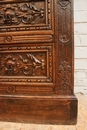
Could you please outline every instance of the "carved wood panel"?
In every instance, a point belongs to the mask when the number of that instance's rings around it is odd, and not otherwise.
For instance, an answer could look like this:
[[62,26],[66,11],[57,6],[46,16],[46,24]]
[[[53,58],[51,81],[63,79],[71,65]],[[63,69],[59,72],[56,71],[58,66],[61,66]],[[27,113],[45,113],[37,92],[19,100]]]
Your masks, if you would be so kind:
[[23,1],[25,0],[19,1],[21,0],[16,1],[10,0],[11,1],[6,1],[0,2],[0,44],[4,44],[11,43],[9,44],[16,43],[25,43],[44,42],[54,42],[54,29],[53,20],[54,22],[53,13],[53,1],[51,0],[35,0],[31,1],[29,0]]
[[[46,71],[45,73],[46,67],[45,67],[46,65],[46,53],[44,52],[38,52],[40,53],[38,54],[33,52],[19,53],[21,52],[17,53],[13,53],[15,52],[9,53],[4,52],[6,53],[4,54],[0,54],[0,75],[3,76],[3,75],[6,76],[4,75],[9,76],[23,76],[21,75],[30,76],[34,75],[41,76],[46,75]],[[35,57],[38,57],[39,54],[39,56],[40,61],[39,59],[38,61],[38,58]],[[43,70],[42,72],[41,74],[41,70]]]
[[0,32],[10,32],[21,31],[38,30],[50,30],[52,27],[52,13],[51,15],[52,9],[52,0],[44,0],[38,1],[40,0],[34,1],[35,0],[31,1],[30,0],[22,1],[24,0],[18,1],[9,0],[11,1],[9,3],[9,1],[5,3],[5,1],[3,4],[3,1],[0,5]]
[[[23,3],[12,3],[4,4],[0,6],[0,26],[9,26],[13,27],[14,25],[19,26],[30,24],[38,24],[39,22],[40,21],[40,24],[42,24],[46,22],[44,15],[45,12],[43,11],[45,11],[44,8],[44,2],[40,3],[40,6],[43,7],[43,8],[42,8],[35,7],[39,5],[35,2],[36,3],[32,2],[34,3],[30,2],[24,2],[26,3],[21,2]],[[38,18],[41,20],[37,20]],[[40,19],[41,17],[42,19]]]
[[48,45],[45,44],[40,46],[35,44],[34,46],[25,44],[24,46],[11,46],[0,46],[0,93],[3,94],[24,94],[46,94],[50,93],[50,94],[54,93],[54,86],[53,81],[54,83],[53,70],[53,46],[52,44]]
[[[56,84],[55,88],[57,87],[57,90],[55,89],[55,92],[62,93],[71,93],[72,91],[72,65],[73,61],[71,60],[72,58],[72,47],[73,49],[72,40],[72,26],[71,28],[72,23],[71,18],[72,20],[71,13],[71,0],[56,0],[58,6],[57,11],[58,19],[55,19],[55,28],[57,26],[58,27],[57,34],[57,42],[55,36],[54,38],[54,34],[56,35],[56,33],[54,33],[54,20],[53,22],[54,15],[53,17],[54,12],[53,7],[53,2],[52,0],[30,1],[26,0],[26,1],[22,0],[24,1],[13,1],[9,1],[7,2],[5,1],[0,4],[0,32],[1,30],[0,37],[0,44],[4,44],[2,43],[8,44],[8,46],[1,46],[0,49],[0,82],[3,83],[3,82],[8,83],[13,83],[19,82],[20,84],[25,82],[30,83],[39,83],[37,84],[44,83],[53,83],[53,66],[55,72],[55,65],[53,65],[53,55],[55,59],[55,63],[57,61],[58,65],[57,65]],[[53,49],[53,44],[51,47],[50,43],[52,42],[56,47],[55,51],[55,56],[52,54],[54,54]],[[26,42],[26,47],[22,46],[20,46],[20,43],[25,44]],[[40,44],[43,42],[43,43],[48,43],[44,45]],[[19,43],[19,45],[15,46],[15,44]],[[40,45],[35,45],[35,43],[37,43]],[[50,32],[47,30],[51,30]],[[13,45],[14,42],[14,47]]]
[[22,82],[33,83],[51,83],[53,82],[53,46],[51,45],[46,45],[40,46],[36,45],[32,46],[32,45],[30,46],[14,46],[10,46],[0,47],[0,82],[18,82],[22,83]]

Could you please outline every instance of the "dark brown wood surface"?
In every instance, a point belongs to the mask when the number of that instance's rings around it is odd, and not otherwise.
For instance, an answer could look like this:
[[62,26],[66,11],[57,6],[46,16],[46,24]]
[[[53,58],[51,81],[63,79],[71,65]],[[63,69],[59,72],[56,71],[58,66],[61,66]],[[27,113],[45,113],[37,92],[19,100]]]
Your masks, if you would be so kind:
[[0,121],[8,121],[40,123],[63,124],[75,124],[77,117],[77,100],[74,94],[74,51],[73,32],[74,34],[73,27],[74,23],[73,22],[73,0],[31,0],[33,1],[27,0],[4,0],[0,2]]
[[21,122],[28,123],[28,122],[31,123],[55,124],[72,124],[72,125],[76,124],[77,110],[77,101],[75,97],[73,96],[66,96],[68,97],[62,96],[28,96],[24,97],[24,96],[19,97],[13,96],[4,96],[4,98],[2,97],[0,97],[0,120],[5,121]]

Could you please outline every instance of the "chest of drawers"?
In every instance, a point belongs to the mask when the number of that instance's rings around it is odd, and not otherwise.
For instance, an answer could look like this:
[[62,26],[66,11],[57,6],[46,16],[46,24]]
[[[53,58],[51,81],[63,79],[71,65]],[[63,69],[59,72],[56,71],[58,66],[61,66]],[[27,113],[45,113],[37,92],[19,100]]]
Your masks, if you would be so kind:
[[3,121],[27,122],[32,123],[36,123],[59,124],[76,124],[77,114],[77,100],[73,92],[74,85],[73,81],[74,77],[73,78],[74,72],[74,60],[73,55],[74,51],[73,36],[73,0],[4,0],[0,2],[0,120]]

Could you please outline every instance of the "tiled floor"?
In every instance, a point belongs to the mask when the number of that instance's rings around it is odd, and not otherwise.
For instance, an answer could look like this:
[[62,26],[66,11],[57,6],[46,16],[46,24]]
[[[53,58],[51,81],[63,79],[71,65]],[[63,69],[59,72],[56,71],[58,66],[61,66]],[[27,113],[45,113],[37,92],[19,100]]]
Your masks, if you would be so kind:
[[77,95],[79,105],[78,103],[78,122],[76,126],[74,126],[68,125],[70,126],[64,125],[66,126],[62,125],[43,125],[29,124],[18,123],[14,123],[0,122],[0,130],[87,130],[87,96],[81,95]]

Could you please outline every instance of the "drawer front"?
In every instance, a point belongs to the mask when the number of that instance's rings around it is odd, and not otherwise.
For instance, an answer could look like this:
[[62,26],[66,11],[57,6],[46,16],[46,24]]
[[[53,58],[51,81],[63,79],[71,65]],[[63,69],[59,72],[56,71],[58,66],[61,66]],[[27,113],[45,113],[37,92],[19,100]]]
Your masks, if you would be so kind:
[[54,38],[54,27],[53,23],[54,17],[53,12],[53,0],[31,0],[33,1],[25,0],[25,1],[23,0],[19,1],[21,0],[15,1],[17,0],[8,0],[8,2],[6,1],[0,2],[0,44],[4,43],[14,43],[35,42],[52,42]]
[[[13,92],[17,89],[19,93],[24,91],[24,92],[28,93],[34,90],[35,91],[39,92],[41,89],[41,92],[46,91],[46,86],[49,92],[51,92],[53,91],[54,82],[53,67],[53,53],[54,55],[53,49],[53,45],[51,44],[47,46],[45,44],[41,46],[36,45],[32,46],[32,45],[27,46],[26,44],[23,46],[8,46],[0,47],[0,87],[1,85],[0,90],[4,91],[6,88],[6,91],[9,91],[9,88],[12,89]],[[32,86],[34,87],[31,87]],[[38,86],[40,87],[37,87]]]

